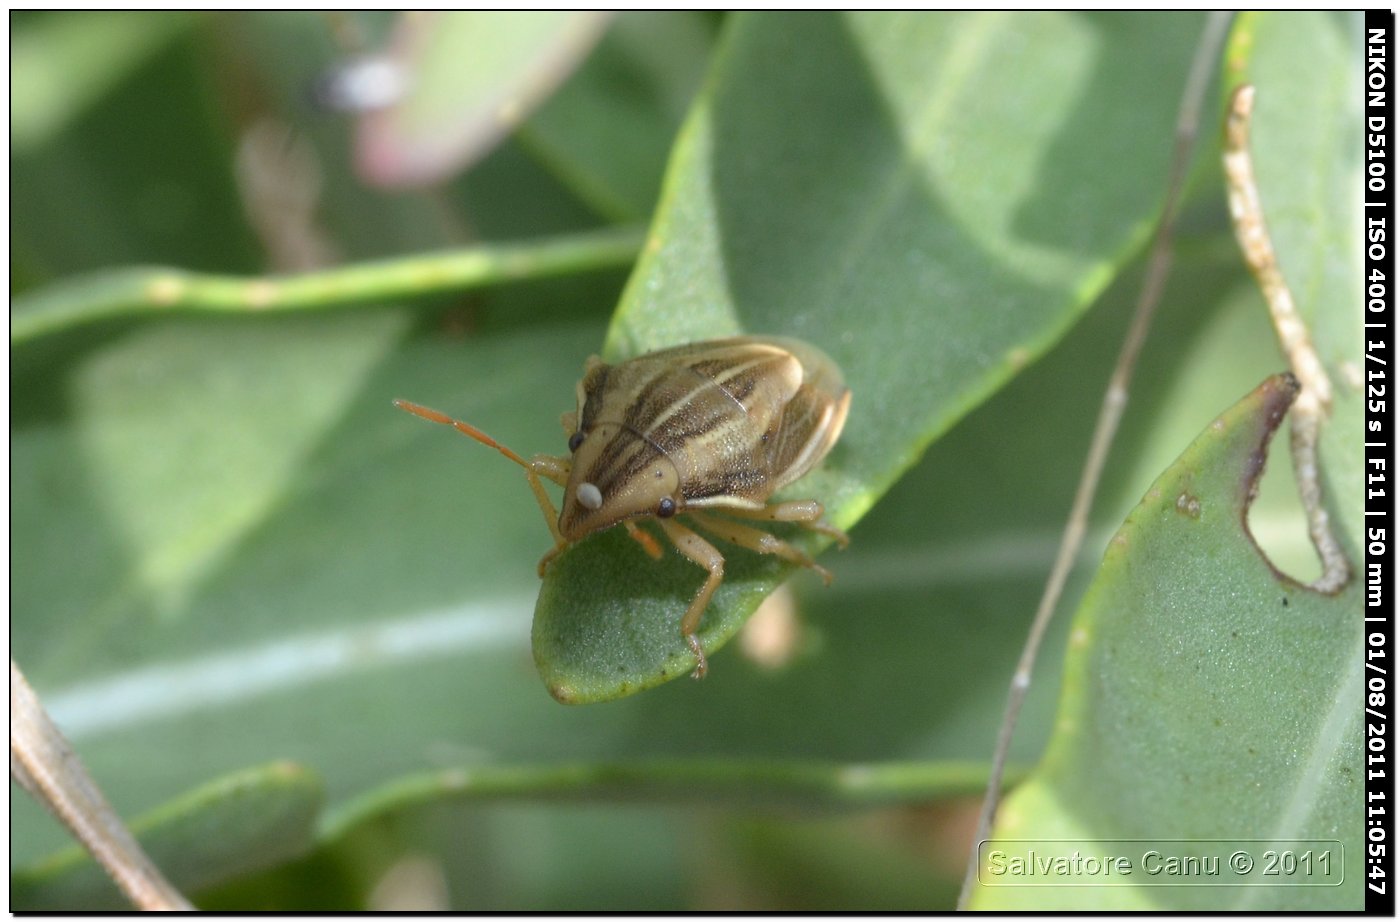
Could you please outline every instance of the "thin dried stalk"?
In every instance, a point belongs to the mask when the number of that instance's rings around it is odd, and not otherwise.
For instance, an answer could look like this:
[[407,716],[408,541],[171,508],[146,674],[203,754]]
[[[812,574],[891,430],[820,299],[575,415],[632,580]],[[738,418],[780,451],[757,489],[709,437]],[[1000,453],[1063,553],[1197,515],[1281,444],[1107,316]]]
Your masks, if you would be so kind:
[[1231,16],[1217,11],[1208,16],[1183,93],[1178,113],[1166,200],[1154,238],[1147,273],[1133,317],[1103,399],[1092,440],[1060,546],[1009,689],[1002,722],[995,747],[988,786],[981,809],[957,908],[965,910],[977,879],[979,844],[989,838],[999,804],[1001,784],[1013,734],[1044,636],[1081,547],[1102,470],[1128,400],[1130,381],[1169,273],[1172,257],[1171,244],[1182,190],[1196,137],[1202,104]]
[[161,874],[123,824],[48,715],[15,663],[11,660],[11,774],[14,779],[59,819],[97,860],[135,907],[144,910],[190,911],[194,908]]
[[1298,488],[1312,542],[1323,565],[1323,573],[1310,587],[1325,593],[1339,592],[1350,579],[1350,567],[1343,550],[1331,531],[1328,513],[1323,505],[1318,458],[1319,435],[1332,406],[1332,385],[1281,272],[1264,219],[1248,145],[1254,87],[1245,84],[1232,94],[1227,122],[1224,161],[1230,209],[1236,235],[1246,262],[1265,298],[1282,350],[1302,388],[1292,407],[1290,446]]

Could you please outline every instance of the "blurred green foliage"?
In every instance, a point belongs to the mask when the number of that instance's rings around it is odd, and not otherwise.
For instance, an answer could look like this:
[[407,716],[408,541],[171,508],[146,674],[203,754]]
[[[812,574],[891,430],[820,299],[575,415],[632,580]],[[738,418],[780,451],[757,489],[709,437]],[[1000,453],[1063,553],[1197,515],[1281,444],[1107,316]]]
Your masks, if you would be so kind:
[[[14,19],[11,289],[17,303],[94,270],[144,265],[246,275],[409,257],[446,247],[558,241],[560,235],[651,223],[651,241],[629,282],[613,258],[559,277],[517,277],[471,292],[436,284],[351,311],[257,316],[108,316],[12,348],[12,652],[118,810],[131,818],[202,908],[285,910],[444,905],[460,909],[948,909],[961,874],[969,801],[994,737],[1008,678],[1052,555],[1110,367],[1141,279],[1141,253],[1162,200],[1176,104],[1202,20],[1198,14],[808,15],[620,14],[560,87],[466,172],[425,189],[386,191],[356,178],[353,120],[312,106],[311,89],[332,65],[390,42],[399,22],[383,15],[30,13]],[[563,450],[559,426],[586,355],[739,330],[803,335],[829,348],[859,387],[848,438],[811,485],[853,529],[851,549],[822,558],[837,576],[831,590],[799,574],[771,657],[740,632],[702,683],[674,682],[610,704],[565,709],[543,689],[529,650],[538,558],[550,541],[518,471],[482,448],[394,412],[389,400],[405,396],[465,417],[521,452]],[[1031,767],[1052,737],[1069,618],[1113,532],[1160,474],[1220,412],[1284,364],[1228,231],[1212,111],[1203,132],[1171,280],[1062,610],[1043,657],[1012,756]],[[1357,317],[1343,249],[1303,231],[1333,225],[1328,183],[1345,183],[1351,165],[1315,154],[1350,130],[1350,114],[1319,120],[1360,71],[1355,18],[1273,13],[1242,21],[1229,65],[1261,84],[1259,146],[1265,197],[1296,217],[1280,244],[1285,267],[1305,262],[1331,300],[1305,306],[1341,363]],[[11,829],[14,908],[120,906],[50,819],[16,790]],[[1255,536],[1289,573],[1314,571],[1281,453],[1250,516]],[[674,609],[699,582],[687,566],[659,568],[611,535],[577,548],[567,581],[632,569]],[[781,573],[734,551],[735,595],[713,614],[728,638]],[[627,586],[565,592],[574,613],[617,601]],[[1266,111],[1269,94],[1309,99],[1311,122]],[[558,782],[559,766],[593,766],[577,785]],[[1267,701],[1244,702],[1244,718],[1270,720]]]

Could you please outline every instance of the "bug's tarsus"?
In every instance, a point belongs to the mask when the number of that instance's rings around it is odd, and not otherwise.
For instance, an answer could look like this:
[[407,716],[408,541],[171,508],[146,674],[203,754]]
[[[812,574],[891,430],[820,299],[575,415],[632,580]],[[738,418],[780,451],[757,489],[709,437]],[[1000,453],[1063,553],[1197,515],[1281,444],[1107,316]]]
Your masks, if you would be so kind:
[[832,537],[836,543],[839,549],[843,550],[850,545],[850,538],[845,532],[833,526],[820,522],[808,524],[806,527],[812,530]]
[[567,543],[556,543],[553,547],[542,556],[537,566],[537,571],[539,578],[543,579],[552,560],[556,557],[568,546]]
[[707,673],[708,669],[707,659],[696,634],[687,634],[684,638],[697,660],[696,666],[691,673],[691,678],[698,680],[703,679]]

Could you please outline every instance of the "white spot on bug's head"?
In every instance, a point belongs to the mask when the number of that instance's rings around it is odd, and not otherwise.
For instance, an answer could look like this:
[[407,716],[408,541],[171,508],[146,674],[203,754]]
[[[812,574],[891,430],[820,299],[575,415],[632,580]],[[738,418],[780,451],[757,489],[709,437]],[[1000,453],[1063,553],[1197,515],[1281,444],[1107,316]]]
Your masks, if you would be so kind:
[[583,482],[577,487],[576,498],[580,505],[589,510],[596,510],[601,507],[603,500],[601,492],[597,486],[588,482]]

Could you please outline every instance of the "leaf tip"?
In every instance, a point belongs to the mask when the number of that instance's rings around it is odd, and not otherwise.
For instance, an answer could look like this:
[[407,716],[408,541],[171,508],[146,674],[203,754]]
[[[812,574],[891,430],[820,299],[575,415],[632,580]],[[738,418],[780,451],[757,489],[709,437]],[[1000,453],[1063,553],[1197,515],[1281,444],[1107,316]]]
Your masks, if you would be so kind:
[[552,697],[561,704],[569,705],[585,703],[580,697],[577,689],[567,683],[546,683],[547,689]]

